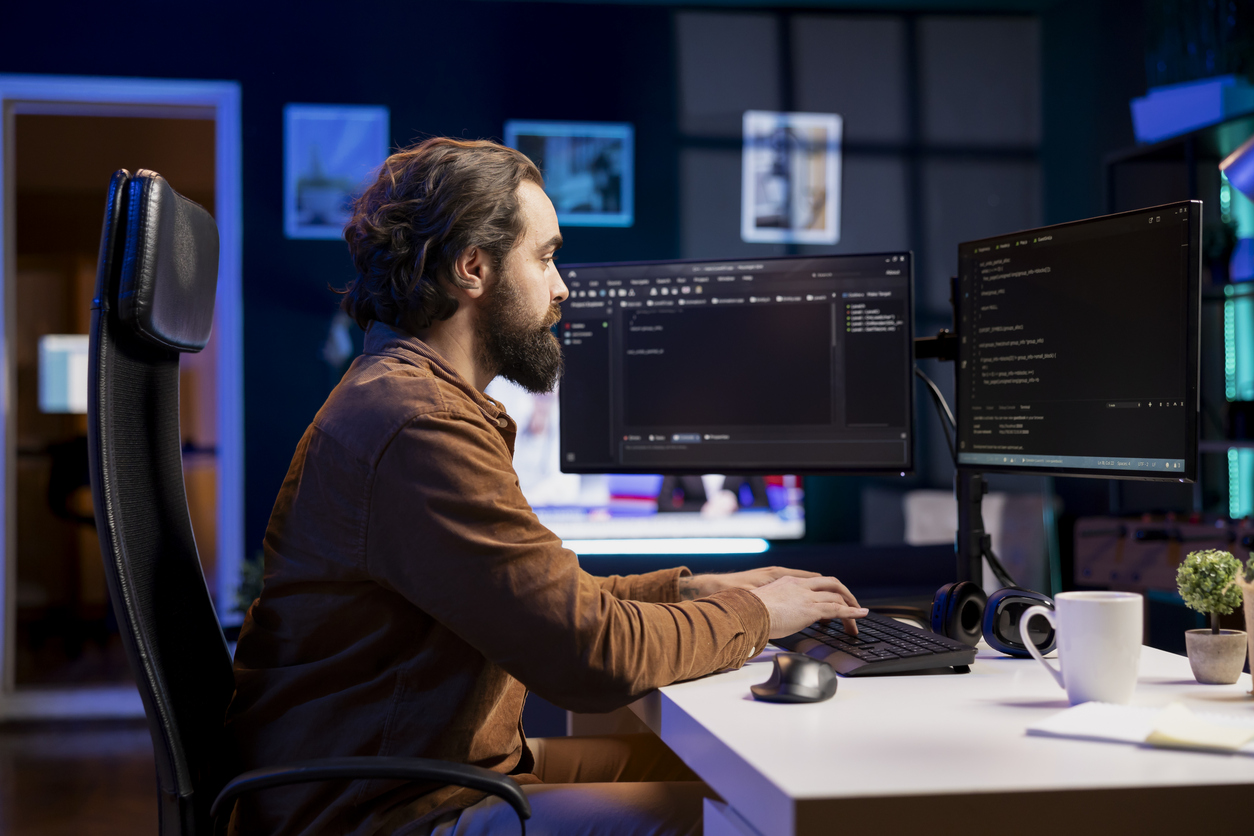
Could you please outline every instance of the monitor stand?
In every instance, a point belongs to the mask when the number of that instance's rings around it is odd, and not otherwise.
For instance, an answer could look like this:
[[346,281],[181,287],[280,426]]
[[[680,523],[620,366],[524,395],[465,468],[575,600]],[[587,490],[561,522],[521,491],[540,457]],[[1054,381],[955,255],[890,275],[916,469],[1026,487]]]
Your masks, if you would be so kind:
[[981,473],[968,468],[958,467],[955,472],[955,494],[958,505],[958,526],[955,546],[957,566],[957,577],[959,581],[968,580],[983,585],[983,556],[991,550],[991,536],[986,532],[982,514],[982,503],[984,495],[988,492],[988,485]]
[[[958,527],[955,546],[956,560],[956,580],[968,580],[982,585],[984,554],[991,552],[991,537],[986,533],[982,513],[982,502],[988,486],[981,473],[967,468],[957,467],[955,471],[955,495],[958,505]],[[958,351],[958,335],[948,329],[941,329],[935,337],[915,338],[915,359],[933,358],[943,362],[956,362]],[[951,278],[951,305],[955,289],[956,278]]]

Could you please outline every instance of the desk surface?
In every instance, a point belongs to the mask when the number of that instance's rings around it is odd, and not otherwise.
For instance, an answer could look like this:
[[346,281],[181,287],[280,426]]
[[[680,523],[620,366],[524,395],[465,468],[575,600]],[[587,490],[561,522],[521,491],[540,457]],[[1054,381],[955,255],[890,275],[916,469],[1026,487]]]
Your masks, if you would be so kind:
[[[824,703],[789,705],[754,702],[747,688],[770,675],[769,653],[738,670],[664,688],[635,704],[632,709],[749,823],[763,834],[830,832],[833,814],[844,818],[861,805],[864,824],[903,809],[905,799],[940,799],[980,792],[984,802],[1001,797],[1008,809],[1022,808],[1025,793],[1064,793],[1057,797],[1095,799],[1094,790],[1123,792],[1120,805],[1144,805],[1147,788],[1160,803],[1168,803],[1166,788],[1195,790],[1189,796],[1174,795],[1172,803],[1194,805],[1199,787],[1227,789],[1213,799],[1226,798],[1243,785],[1254,785],[1254,757],[1160,750],[1108,743],[1062,740],[1025,735],[1026,726],[1068,707],[1064,693],[1034,659],[1012,659],[982,647],[970,674],[841,678],[836,696]],[[1248,674],[1231,687],[1198,685],[1185,658],[1144,647],[1134,703],[1157,706],[1180,700],[1196,711],[1254,713]],[[919,807],[921,817],[934,804],[927,802]]]

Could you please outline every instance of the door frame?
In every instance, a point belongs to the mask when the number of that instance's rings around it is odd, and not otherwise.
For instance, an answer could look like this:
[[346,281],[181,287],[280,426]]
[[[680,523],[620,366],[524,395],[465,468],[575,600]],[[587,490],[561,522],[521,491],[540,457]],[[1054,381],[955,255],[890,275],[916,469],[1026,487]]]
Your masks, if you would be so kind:
[[16,256],[14,116],[21,114],[123,116],[212,119],[215,123],[215,215],[221,241],[214,325],[217,348],[217,536],[216,577],[207,579],[216,594],[220,620],[238,623],[240,619],[232,610],[244,553],[243,318],[241,280],[241,161],[240,88],[238,82],[42,75],[0,75],[0,307],[0,683],[0,720],[45,718],[143,716],[143,708],[134,686],[16,687],[16,461],[14,345]]

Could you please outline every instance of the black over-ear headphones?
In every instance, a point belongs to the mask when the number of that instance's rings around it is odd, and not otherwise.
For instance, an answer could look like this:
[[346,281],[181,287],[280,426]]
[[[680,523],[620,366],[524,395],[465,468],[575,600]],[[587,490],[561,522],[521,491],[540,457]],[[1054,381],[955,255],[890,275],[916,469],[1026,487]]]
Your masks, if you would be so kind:
[[[990,647],[1008,655],[1026,657],[1030,655],[1019,629],[1020,618],[1029,606],[1039,605],[1054,609],[1051,598],[1040,593],[1013,586],[1006,587],[989,596],[975,583],[967,580],[943,585],[934,596],[931,612],[931,627],[934,632],[973,646],[983,637]],[[1055,631],[1044,618],[1038,616],[1028,623],[1029,635],[1042,654],[1053,651],[1056,644]]]

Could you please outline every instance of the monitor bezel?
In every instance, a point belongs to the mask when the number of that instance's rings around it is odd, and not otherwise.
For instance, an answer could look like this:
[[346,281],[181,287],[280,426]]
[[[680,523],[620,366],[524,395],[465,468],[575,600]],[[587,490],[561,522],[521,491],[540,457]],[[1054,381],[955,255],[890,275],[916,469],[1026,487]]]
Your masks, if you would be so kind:
[[[1189,240],[1194,256],[1189,259],[1187,327],[1186,402],[1194,405],[1186,414],[1187,445],[1184,474],[1163,475],[1102,471],[1079,468],[1024,466],[967,465],[955,462],[957,468],[985,473],[1021,474],[1192,484],[1196,481],[1198,468],[1198,425],[1200,410],[1200,335],[1202,224],[1202,201],[1186,200],[992,236],[959,244],[959,274],[955,281],[954,304],[955,330],[960,341],[964,338],[959,325],[962,321],[963,285],[961,248],[1002,240],[1013,236],[1035,234],[1150,212],[1189,207]],[[955,362],[955,377],[957,420],[956,437],[960,437],[962,424],[967,411],[964,401],[963,371],[961,367],[961,348]]]
[[[778,468],[749,467],[738,465],[726,468],[712,467],[664,468],[619,464],[610,469],[593,466],[582,467],[577,465],[568,470],[565,460],[560,462],[561,472],[575,474],[598,474],[609,473],[629,475],[662,473],[666,475],[698,475],[721,472],[738,475],[793,475],[816,476],[829,475],[914,476],[917,459],[915,451],[916,433],[915,402],[915,337],[914,310],[915,254],[911,249],[860,253],[839,253],[803,254],[765,257],[744,255],[727,258],[664,259],[635,261],[563,263],[558,265],[559,272],[591,268],[633,267],[680,264],[711,264],[749,260],[756,262],[782,262],[803,260],[908,256],[907,297],[907,387],[907,466],[842,468],[799,467],[795,465]],[[559,415],[563,414],[564,388],[559,386]]]

